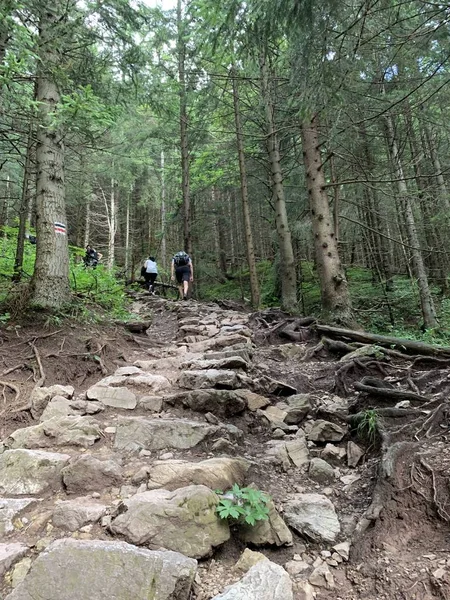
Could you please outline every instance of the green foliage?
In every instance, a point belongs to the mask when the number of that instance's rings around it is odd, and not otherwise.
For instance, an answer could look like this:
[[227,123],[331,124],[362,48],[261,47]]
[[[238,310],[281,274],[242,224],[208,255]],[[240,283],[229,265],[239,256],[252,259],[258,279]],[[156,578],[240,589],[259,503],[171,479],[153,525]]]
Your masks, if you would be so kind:
[[359,438],[368,442],[370,446],[374,446],[378,440],[379,430],[379,417],[377,411],[373,409],[368,409],[363,412],[361,416],[358,420],[357,429],[357,434]]
[[216,510],[221,519],[230,519],[232,522],[246,524],[254,526],[257,521],[266,520],[269,518],[269,510],[267,505],[270,500],[268,495],[257,489],[250,487],[241,488],[235,483],[231,490],[224,494],[218,490],[217,494],[221,497]]

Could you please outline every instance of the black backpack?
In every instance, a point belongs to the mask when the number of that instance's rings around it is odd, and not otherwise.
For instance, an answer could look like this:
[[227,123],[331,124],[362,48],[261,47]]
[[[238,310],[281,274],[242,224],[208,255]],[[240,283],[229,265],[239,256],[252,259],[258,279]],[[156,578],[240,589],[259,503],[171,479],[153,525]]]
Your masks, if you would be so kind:
[[181,251],[174,255],[174,263],[176,267],[178,267],[185,266],[189,264],[190,258],[188,254],[183,251]]

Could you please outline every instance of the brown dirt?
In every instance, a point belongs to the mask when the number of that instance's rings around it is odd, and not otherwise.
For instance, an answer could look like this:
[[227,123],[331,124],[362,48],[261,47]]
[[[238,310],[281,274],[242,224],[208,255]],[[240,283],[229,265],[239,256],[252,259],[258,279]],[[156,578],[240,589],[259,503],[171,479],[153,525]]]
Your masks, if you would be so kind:
[[[411,442],[407,452],[399,452],[393,462],[394,468],[390,477],[380,474],[381,448],[368,448],[365,460],[354,472],[359,478],[351,485],[338,480],[331,487],[330,496],[340,516],[345,538],[349,539],[355,526],[371,506],[374,494],[380,501],[381,515],[354,541],[350,561],[332,569],[336,584],[333,590],[317,589],[316,600],[450,600],[450,439],[448,403],[450,384],[447,369],[421,364],[413,368],[408,360],[386,360],[381,367],[387,372],[386,379],[406,390],[410,378],[420,393],[434,403],[423,408],[428,412],[399,419],[383,419],[383,429],[388,435],[388,446],[398,442]],[[176,314],[157,301],[152,302],[153,323],[145,334],[132,334],[121,325],[84,325],[66,322],[59,327],[44,328],[36,324],[12,324],[0,331],[0,433],[2,439],[11,431],[32,421],[29,412],[9,413],[25,404],[32,389],[42,375],[38,360],[42,363],[46,386],[56,384],[73,385],[78,395],[106,374],[146,353],[152,358],[152,352],[176,339],[178,331]],[[346,395],[352,412],[368,408],[393,406],[394,403],[355,392],[353,385],[365,375],[382,377],[376,364],[367,367],[355,364],[338,381],[336,375],[342,366],[338,358],[323,351],[303,362],[301,357],[319,341],[312,334],[307,342],[292,345],[297,354],[291,357],[285,352],[289,343],[275,335],[265,336],[260,322],[254,322],[257,344],[254,356],[254,370],[249,374],[254,380],[265,374],[296,387],[299,393],[310,393],[316,405],[312,416],[321,416],[325,402],[338,392]],[[270,430],[256,414],[228,420],[250,435],[237,446],[236,453],[255,460],[248,479],[270,494],[281,511],[284,501],[297,492],[317,492],[320,486],[308,478],[305,468],[284,471],[261,462],[267,451],[266,442],[272,439]],[[200,564],[201,579],[211,591],[219,590],[240,577],[231,570],[243,548],[242,544],[234,538],[215,553],[214,559]],[[323,547],[294,535],[294,547],[281,549],[263,549],[271,560],[283,565],[306,545],[309,555],[316,556]],[[209,444],[181,453],[184,459],[200,460],[212,456]],[[190,412],[182,409],[170,409],[172,415],[188,417]],[[318,456],[322,448],[318,445],[311,449],[311,456]],[[9,382],[20,391],[17,399],[14,389],[4,384]],[[340,422],[339,418],[328,415],[324,418]],[[98,537],[107,535],[98,526]],[[272,325],[281,315],[273,315]]]

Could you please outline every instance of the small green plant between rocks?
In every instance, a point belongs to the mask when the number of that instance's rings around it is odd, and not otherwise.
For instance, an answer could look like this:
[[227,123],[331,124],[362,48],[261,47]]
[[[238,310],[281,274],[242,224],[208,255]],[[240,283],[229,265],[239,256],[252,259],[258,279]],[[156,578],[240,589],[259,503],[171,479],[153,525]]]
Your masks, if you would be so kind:
[[237,524],[247,524],[253,526],[259,521],[269,520],[269,510],[267,505],[270,501],[270,496],[255,488],[251,487],[242,488],[235,484],[232,489],[224,493],[220,491],[215,492],[221,497],[216,509],[221,519],[228,519]]
[[376,443],[378,438],[379,430],[379,416],[376,410],[372,409],[369,409],[364,411],[358,421],[357,430],[357,434],[359,438],[366,440],[373,447]]

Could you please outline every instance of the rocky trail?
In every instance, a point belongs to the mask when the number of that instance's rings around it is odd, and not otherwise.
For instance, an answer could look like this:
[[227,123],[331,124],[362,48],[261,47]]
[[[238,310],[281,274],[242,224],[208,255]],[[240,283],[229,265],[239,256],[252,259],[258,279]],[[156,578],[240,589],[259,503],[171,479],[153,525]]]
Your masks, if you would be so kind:
[[[0,471],[0,597],[9,600],[291,600],[429,600],[450,598],[450,466],[448,396],[450,389],[447,358],[416,357],[374,346],[322,342],[306,321],[296,327],[278,311],[250,314],[226,305],[174,302],[137,293],[132,310],[147,324],[132,323],[123,348],[113,359],[105,355],[106,341],[91,338],[89,350],[66,351],[62,337],[53,332],[26,340],[24,362],[19,364],[13,350],[23,342],[5,335],[3,346]],[[255,487],[270,495],[269,519],[252,526],[227,522],[218,515],[219,490],[225,492],[235,484]],[[45,363],[52,357],[52,375]]]

